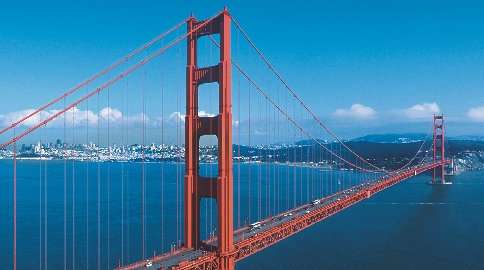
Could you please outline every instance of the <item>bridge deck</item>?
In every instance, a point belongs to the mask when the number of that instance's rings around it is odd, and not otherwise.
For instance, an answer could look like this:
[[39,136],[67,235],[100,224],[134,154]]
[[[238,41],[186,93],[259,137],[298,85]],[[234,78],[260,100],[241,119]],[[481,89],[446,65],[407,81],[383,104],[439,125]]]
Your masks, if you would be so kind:
[[[250,230],[248,225],[234,231],[234,238],[235,262],[249,256],[256,252],[282,240],[301,230],[310,226],[340,211],[369,197],[374,194],[408,178],[451,161],[447,160],[443,162],[434,162],[421,165],[366,182],[339,192],[327,197],[321,199],[318,204],[309,203],[269,218],[260,221],[262,227]],[[147,267],[147,261],[138,262],[117,269],[143,269],[147,268],[158,269],[216,269],[218,264],[217,253],[199,249],[197,250],[181,248],[171,252],[148,259],[152,265]],[[216,243],[216,238],[203,241],[207,250]]]

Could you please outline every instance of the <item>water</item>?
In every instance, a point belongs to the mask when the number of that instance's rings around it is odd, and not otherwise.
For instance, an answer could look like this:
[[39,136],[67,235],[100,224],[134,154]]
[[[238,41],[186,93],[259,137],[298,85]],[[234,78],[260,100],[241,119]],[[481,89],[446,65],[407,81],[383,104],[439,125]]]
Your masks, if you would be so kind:
[[431,178],[427,176],[416,176],[394,186],[315,225],[236,264],[236,269],[484,269],[484,215],[484,172],[467,172],[448,178],[454,185],[438,186],[423,185]]
[[[92,268],[111,269],[118,266],[118,260],[123,264],[142,260],[142,187],[143,166],[139,163],[107,163],[59,161],[24,161],[17,161],[17,216],[18,224],[17,243],[18,269],[85,269]],[[169,251],[171,242],[177,242],[182,232],[182,222],[180,200],[180,179],[183,179],[183,168],[178,164],[146,164],[144,171],[146,176],[146,197],[145,204],[146,226],[146,246],[145,257],[151,257],[157,250],[158,254]],[[13,250],[12,246],[13,240],[13,205],[12,160],[0,160],[0,183],[3,195],[0,202],[2,208],[0,228],[0,238],[5,245],[0,254],[0,260],[8,266],[12,265]],[[165,170],[164,184],[165,192],[162,192],[161,171]],[[166,213],[163,221],[166,225],[162,227],[162,212]],[[66,265],[64,265],[64,254],[66,254]],[[67,229],[64,233],[64,221]],[[165,199],[162,206],[161,199]]]
[[[480,233],[484,225],[484,172],[468,172],[449,178],[455,183],[450,186],[426,186],[429,176],[419,176],[409,179],[315,225],[236,264],[236,269],[322,269],[368,269],[451,268],[480,269],[484,264],[484,234]],[[64,269],[64,253],[66,257],[66,269],[85,269],[92,268],[111,269],[118,266],[118,259],[122,264],[142,260],[142,165],[138,163],[99,163],[51,161],[18,161],[18,235],[18,269]],[[297,205],[360,182],[362,177],[349,172],[322,172],[309,168],[279,165],[251,165],[250,220],[244,221],[248,214],[247,164],[243,164],[240,175],[240,213],[237,198],[234,202],[234,224],[242,224],[294,207],[294,197]],[[182,241],[182,188],[184,169],[182,164],[145,164],[146,186],[146,226],[146,257],[169,251],[171,245]],[[2,189],[0,223],[0,240],[3,244],[0,254],[4,269],[11,269],[13,253],[12,160],[0,160],[0,185]],[[207,239],[216,227],[215,201],[206,199],[201,206],[202,216],[210,217],[201,221],[202,236]],[[214,175],[216,167],[201,164],[202,175]],[[234,197],[238,192],[238,165],[234,165]],[[64,204],[66,208],[66,231],[64,240]],[[270,181],[258,180],[259,174]],[[64,180],[67,194],[64,203]],[[165,172],[162,192],[162,171]],[[298,179],[294,192],[294,179]],[[64,176],[64,165],[67,169]]]

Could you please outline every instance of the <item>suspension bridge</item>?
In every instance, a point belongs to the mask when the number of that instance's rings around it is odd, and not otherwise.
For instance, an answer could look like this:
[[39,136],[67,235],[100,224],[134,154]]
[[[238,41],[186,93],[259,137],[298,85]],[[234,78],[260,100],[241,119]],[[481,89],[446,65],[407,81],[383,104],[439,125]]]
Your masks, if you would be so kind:
[[[410,177],[429,171],[433,173],[431,184],[446,184],[444,166],[451,161],[445,158],[444,115],[435,115],[428,135],[398,169],[387,169],[358,154],[340,139],[311,111],[270,63],[225,8],[209,19],[197,20],[193,15],[94,76],[47,104],[14,121],[0,133],[10,138],[0,148],[9,159],[3,178],[13,183],[11,268],[118,269],[234,269],[235,263]],[[25,179],[36,179],[33,190],[28,190]],[[18,144],[29,141],[39,141],[33,145]],[[55,144],[47,143],[54,137],[59,138]]]

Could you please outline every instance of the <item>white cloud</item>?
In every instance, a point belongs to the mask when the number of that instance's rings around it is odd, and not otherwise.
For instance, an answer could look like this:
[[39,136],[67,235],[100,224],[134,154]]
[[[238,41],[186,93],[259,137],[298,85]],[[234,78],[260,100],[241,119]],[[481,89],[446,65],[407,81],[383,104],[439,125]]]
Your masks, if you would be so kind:
[[[181,113],[182,112],[174,112],[168,116],[167,119],[169,121],[176,122],[178,121],[185,122],[185,119],[186,115]],[[199,111],[198,114],[199,117],[211,117],[215,116],[214,114],[210,114],[205,112],[206,111]],[[163,118],[159,117],[158,120],[160,120]]]
[[[98,120],[98,116],[93,112],[89,110],[80,110],[76,107],[70,109],[65,113],[60,115],[49,123],[48,126],[62,127],[64,123],[65,118],[66,126],[70,127],[75,126],[84,126],[87,124],[91,125],[96,124]],[[46,113],[51,114],[47,117],[50,117],[58,113],[60,110],[51,110]]]
[[199,111],[198,114],[198,116],[203,117],[214,117],[215,115],[216,114],[211,114],[204,111]]
[[470,108],[467,113],[467,117],[474,121],[480,122],[484,122],[484,107],[479,107],[475,108]]
[[122,117],[122,113],[117,109],[112,109],[109,107],[105,107],[107,108],[103,108],[99,113],[100,118],[101,118],[104,120],[116,121]]
[[335,116],[340,117],[349,117],[361,119],[371,119],[375,117],[377,113],[371,107],[367,107],[360,104],[355,104],[350,107],[350,109],[337,109],[334,113]]
[[179,112],[175,112],[173,113],[168,116],[168,120],[176,121],[179,120],[183,122],[185,122],[185,116],[187,115],[184,115]]
[[[89,110],[85,111],[80,110],[75,107],[70,109],[63,114],[61,114],[55,118],[48,122],[47,127],[64,127],[64,121],[66,126],[85,126],[87,123],[91,125],[97,123],[98,119],[98,115]],[[18,125],[20,126],[29,127],[29,128],[34,126],[49,118],[53,117],[56,114],[61,110],[47,110],[38,113],[25,120]],[[5,127],[10,125],[20,120],[36,110],[30,109],[20,111],[8,113],[4,115],[0,115],[0,125]],[[102,109],[107,111],[107,109]]]
[[[16,112],[12,112],[4,115],[0,115],[0,122],[1,126],[8,126],[20,120],[24,117],[30,114],[36,110],[30,109],[27,110],[25,110]],[[39,123],[39,115],[35,115],[27,119],[19,125],[24,126],[33,126]]]
[[409,118],[413,119],[422,118],[426,118],[431,117],[435,114],[440,114],[440,109],[438,105],[434,102],[435,103],[428,103],[424,102],[426,103],[415,105],[408,109],[404,110],[405,115]]
[[[133,126],[142,125],[144,121],[144,124],[147,126],[154,124],[150,118],[146,115],[142,113],[139,113],[139,114],[131,116],[125,116],[121,118],[118,118],[119,121],[122,121],[124,119],[128,124],[129,125],[135,125]],[[110,123],[113,124],[117,124],[115,123]]]
[[[89,125],[90,126],[101,125],[106,126],[109,119],[109,126],[120,126],[124,125],[137,127],[143,124],[147,127],[160,126],[162,122],[169,126],[179,126],[181,122],[183,129],[185,120],[185,115],[179,112],[174,112],[167,116],[163,117],[155,117],[151,118],[142,113],[129,116],[124,115],[119,109],[107,107],[102,109],[97,114],[89,110],[80,110],[76,106],[48,122],[47,127],[61,128],[65,126],[69,128]],[[35,111],[31,108],[26,110],[8,113],[0,116],[0,127],[7,127]],[[18,125],[30,128],[57,114],[61,110],[46,110],[32,116]],[[204,117],[211,117],[216,116],[200,110],[199,116]],[[233,121],[234,126],[238,125],[238,121]]]
[[[76,107],[74,107],[64,112],[66,113],[60,115],[48,122],[47,127],[62,127],[65,125],[68,127],[74,127],[90,125],[94,125],[98,123],[98,121],[107,121],[108,119],[114,123],[119,122],[123,114],[117,109],[104,108],[97,114],[89,110],[81,110]],[[22,126],[30,128],[55,115],[61,111],[59,110],[45,110],[34,115],[19,124],[19,126]],[[6,127],[20,120],[36,110],[31,109],[21,111],[13,112],[4,115],[0,115],[0,126]]]

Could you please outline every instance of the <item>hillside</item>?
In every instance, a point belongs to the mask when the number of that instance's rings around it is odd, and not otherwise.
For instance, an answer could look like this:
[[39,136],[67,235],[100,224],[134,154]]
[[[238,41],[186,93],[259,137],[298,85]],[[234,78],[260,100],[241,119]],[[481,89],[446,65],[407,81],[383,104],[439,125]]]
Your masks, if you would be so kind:
[[[408,163],[418,152],[418,157],[423,157],[431,146],[432,141],[428,139],[423,146],[421,141],[414,140],[419,136],[422,138],[421,134],[413,136],[393,134],[389,135],[371,135],[346,142],[345,143],[349,148],[363,158],[370,161],[374,165],[392,170],[397,169]],[[305,141],[289,146],[269,149],[261,147],[257,148],[250,148],[250,154],[251,160],[257,160],[263,162],[278,162],[282,163],[289,162],[299,162],[303,161],[317,163],[326,160],[335,160],[330,154],[319,145]],[[484,167],[484,141],[466,140],[447,140],[445,146],[445,153],[447,157],[456,157],[456,165],[462,170],[478,169]],[[351,156],[348,151],[337,143],[329,143],[323,144],[326,148],[331,150],[346,159]],[[245,146],[238,147],[234,145],[234,156],[240,151],[241,156],[249,156],[249,148]],[[365,141],[364,138],[367,138],[372,141]],[[342,168],[347,166],[341,164]],[[387,141],[394,141],[392,144]],[[422,147],[422,151],[418,151]]]

